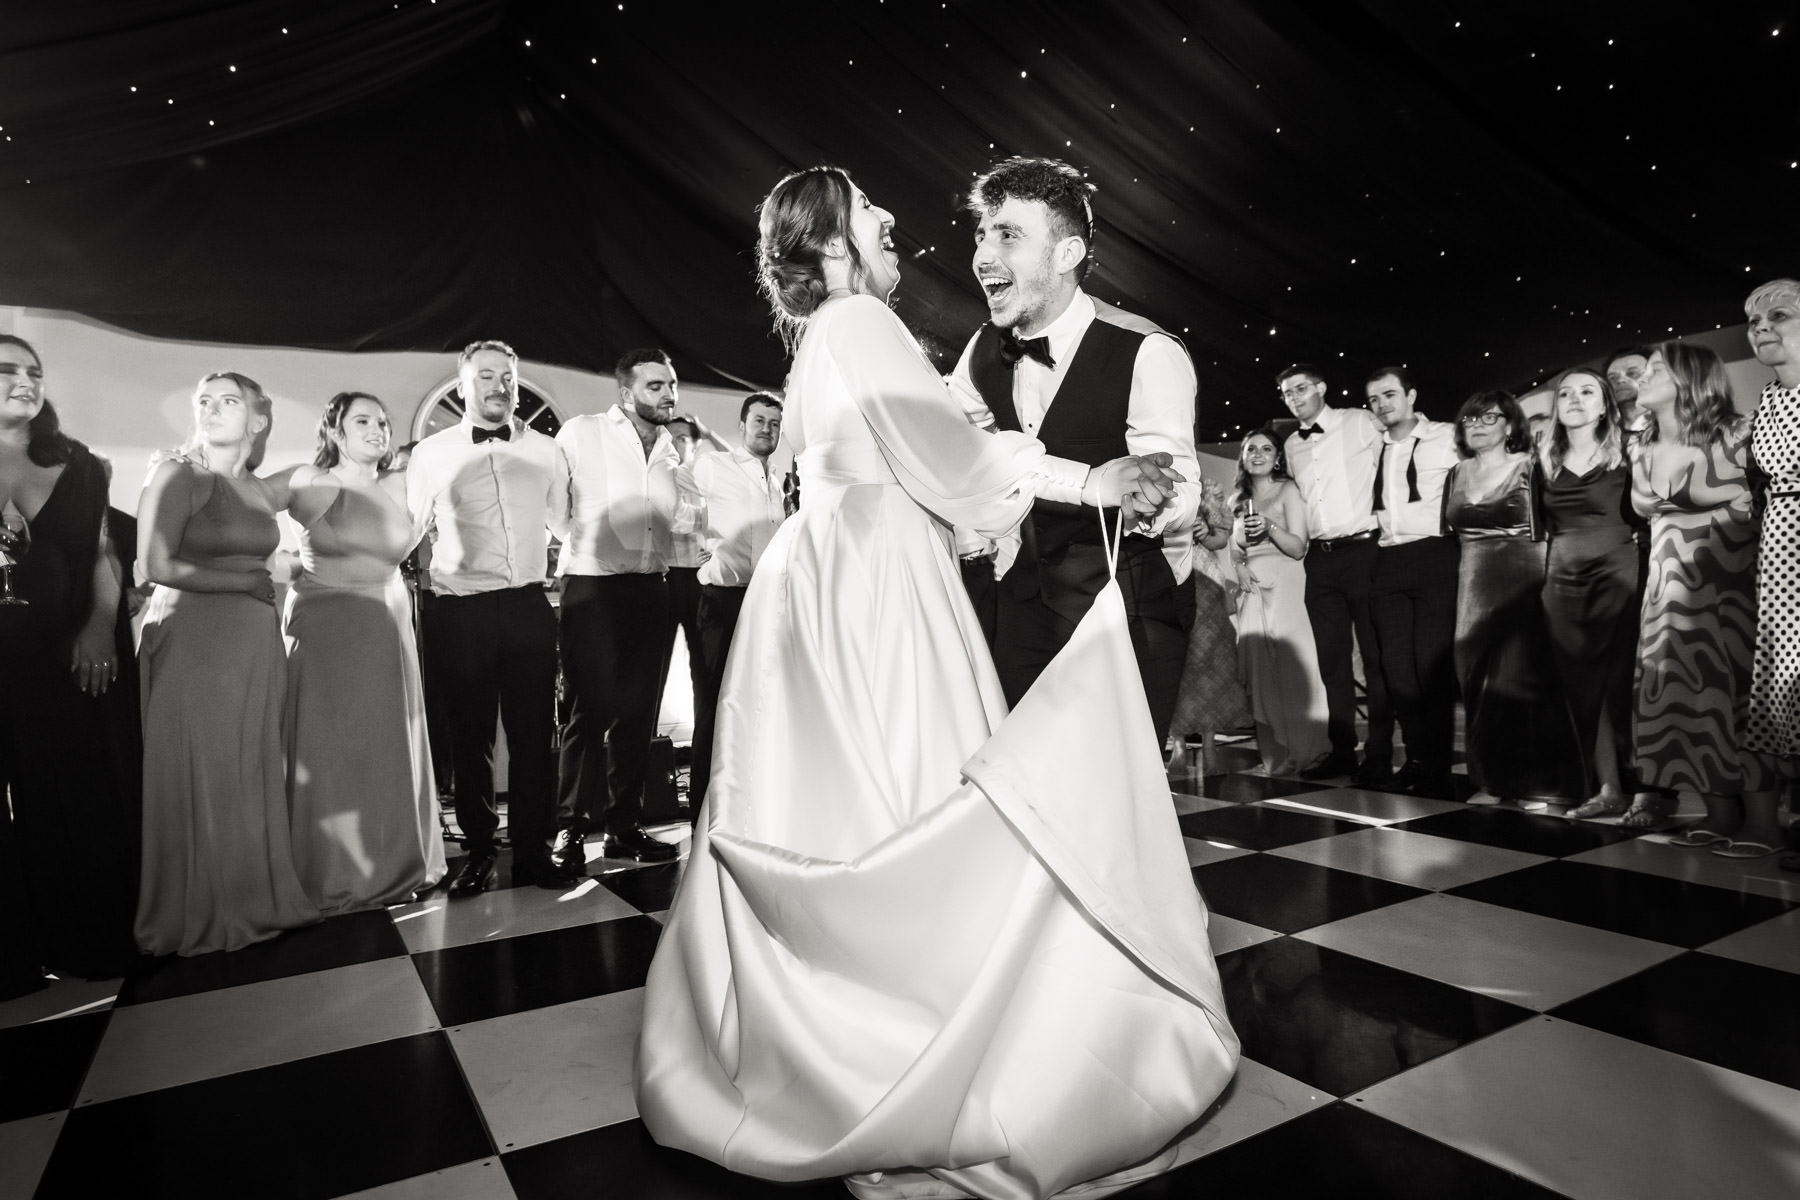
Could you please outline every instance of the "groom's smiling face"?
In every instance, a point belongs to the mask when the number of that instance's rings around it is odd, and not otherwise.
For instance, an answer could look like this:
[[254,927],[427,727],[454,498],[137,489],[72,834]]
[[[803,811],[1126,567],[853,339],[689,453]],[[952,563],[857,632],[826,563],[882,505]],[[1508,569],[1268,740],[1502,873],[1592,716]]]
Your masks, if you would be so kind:
[[1014,329],[1022,336],[1034,336],[1049,319],[1064,290],[1074,290],[1073,276],[1057,270],[1056,253],[1059,242],[1051,228],[1051,216],[1044,202],[1008,197],[998,206],[981,213],[976,231],[973,270],[988,303],[992,323],[1001,329]]

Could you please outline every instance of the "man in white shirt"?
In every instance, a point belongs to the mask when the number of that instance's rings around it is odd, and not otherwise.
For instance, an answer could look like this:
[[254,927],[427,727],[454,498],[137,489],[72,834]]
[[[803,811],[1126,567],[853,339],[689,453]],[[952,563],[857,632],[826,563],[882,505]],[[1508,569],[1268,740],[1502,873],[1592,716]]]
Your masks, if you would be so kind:
[[1450,799],[1454,714],[1458,691],[1453,658],[1460,553],[1458,540],[1443,528],[1444,488],[1458,457],[1453,425],[1432,421],[1416,412],[1417,392],[1405,367],[1383,367],[1372,373],[1365,384],[1368,408],[1384,429],[1372,495],[1380,533],[1371,597],[1384,682],[1406,746],[1406,760],[1392,786],[1428,798]]
[[[1076,169],[1052,159],[1012,158],[976,181],[967,204],[978,225],[972,267],[990,308],[990,320],[970,340],[952,378],[973,421],[1038,437],[1051,454],[1096,466],[1125,455],[1169,454],[1179,482],[1158,512],[1127,527],[1117,568],[1136,655],[1159,742],[1167,736],[1194,614],[1191,535],[1200,495],[1194,444],[1196,377],[1184,345],[1152,323],[1092,299],[1080,287],[1092,260],[1091,186]],[[993,641],[995,664],[1009,704],[1016,704],[1068,638],[1110,576],[1097,516],[1077,504],[1078,493],[1046,487],[1021,525],[1019,551],[999,580]]]
[[558,566],[564,581],[560,628],[567,717],[563,730],[557,856],[565,862],[585,861],[583,832],[598,826],[602,855],[648,862],[673,861],[678,848],[653,838],[642,826],[643,792],[659,694],[673,635],[673,619],[665,572],[676,505],[676,451],[666,425],[674,417],[679,385],[668,355],[657,348],[628,351],[614,368],[619,400],[611,410],[571,418],[556,435],[569,479],[569,531]]
[[755,566],[786,516],[782,476],[771,471],[770,458],[779,443],[783,405],[776,396],[759,392],[748,396],[741,406],[739,428],[742,446],[727,453],[707,455],[696,464],[693,480],[704,502],[705,556],[699,575],[701,594],[699,615],[705,667],[702,691],[696,693],[693,756],[689,794],[696,818],[710,780],[716,710],[732,638]]
[[672,617],[675,627],[658,686],[657,711],[661,711],[675,638],[684,639],[687,651],[691,694],[697,699],[703,686],[704,669],[698,614],[700,591],[698,576],[704,553],[703,506],[693,482],[693,466],[699,457],[713,451],[726,452],[730,448],[694,416],[685,414],[672,417],[665,426],[671,437],[678,461],[676,469],[677,505],[671,528],[670,548],[665,561]]
[[[1307,364],[1294,364],[1276,376],[1283,400],[1300,425],[1284,442],[1289,470],[1307,505],[1306,603],[1327,698],[1331,751],[1326,759],[1301,772],[1303,778],[1320,779],[1351,775],[1363,786],[1383,782],[1391,776],[1393,721],[1381,669],[1377,636],[1369,608],[1379,532],[1371,501],[1382,427],[1366,409],[1333,409],[1326,404],[1328,390],[1321,371]],[[1360,766],[1356,757],[1356,704],[1353,653],[1360,648],[1368,710],[1368,733]]]
[[447,700],[455,778],[455,810],[469,856],[449,889],[453,899],[476,895],[492,884],[496,869],[495,835],[498,825],[491,770],[497,718],[505,727],[510,757],[508,799],[514,882],[561,888],[575,876],[551,860],[548,850],[554,794],[552,743],[555,725],[556,625],[545,589],[549,531],[561,532],[567,520],[568,480],[556,443],[517,420],[517,354],[502,341],[479,341],[466,348],[459,357],[458,388],[465,407],[462,423],[418,442],[407,472],[407,499],[416,523],[436,526],[430,573],[436,598],[426,612],[423,648]]

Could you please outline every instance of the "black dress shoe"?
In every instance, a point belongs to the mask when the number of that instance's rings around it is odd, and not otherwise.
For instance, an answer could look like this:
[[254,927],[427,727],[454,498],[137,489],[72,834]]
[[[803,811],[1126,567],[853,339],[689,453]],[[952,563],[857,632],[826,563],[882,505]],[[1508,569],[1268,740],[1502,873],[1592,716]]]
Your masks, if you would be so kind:
[[472,853],[450,885],[448,891],[450,898],[460,899],[479,895],[490,887],[495,877],[497,864],[495,853],[491,849]]
[[633,827],[621,833],[609,831],[602,835],[600,845],[603,856],[616,859],[630,859],[645,863],[669,862],[678,859],[679,847],[656,840],[640,827]]
[[1373,787],[1385,784],[1395,777],[1390,763],[1373,760],[1366,760],[1354,770],[1353,781],[1358,787]]
[[520,859],[515,855],[512,872],[512,881],[515,886],[533,885],[542,888],[555,890],[569,887],[586,877],[585,872],[558,862],[547,856],[531,859]]
[[558,832],[550,856],[558,865],[571,870],[585,873],[586,865],[585,844],[581,834],[572,829],[563,829]]
[[1315,764],[1300,771],[1299,776],[1302,780],[1314,781],[1346,776],[1357,770],[1354,756],[1333,754]]

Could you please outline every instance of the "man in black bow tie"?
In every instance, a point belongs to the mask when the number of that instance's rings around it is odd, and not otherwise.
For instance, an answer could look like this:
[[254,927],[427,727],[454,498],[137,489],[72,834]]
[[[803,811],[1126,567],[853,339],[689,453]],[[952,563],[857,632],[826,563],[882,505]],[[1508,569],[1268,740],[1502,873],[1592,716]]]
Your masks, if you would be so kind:
[[[961,358],[954,377],[973,421],[1038,437],[1051,454],[1098,466],[1126,455],[1169,454],[1176,482],[1164,483],[1168,496],[1156,511],[1128,522],[1118,569],[1135,651],[1159,742],[1167,736],[1196,605],[1189,577],[1200,488],[1193,436],[1197,379],[1182,342],[1150,322],[1090,298],[1080,287],[1093,259],[1092,185],[1068,164],[1041,158],[1012,158],[975,182],[967,204],[978,225],[972,267],[990,308],[990,321],[977,331]],[[993,645],[995,663],[1009,704],[1016,704],[1073,632],[1110,576],[1097,519],[1071,496],[1043,492],[1020,527],[1017,547],[1002,546]]]
[[545,591],[549,530],[561,534],[568,516],[568,474],[555,442],[514,419],[518,398],[516,353],[502,341],[480,341],[466,347],[459,359],[458,390],[464,405],[463,422],[418,442],[407,471],[408,500],[416,521],[435,528],[431,572],[435,597],[423,625],[423,651],[444,691],[451,733],[457,818],[469,855],[449,890],[454,899],[479,894],[492,884],[496,869],[495,836],[498,824],[492,767],[497,717],[507,735],[509,824],[514,851],[513,882],[560,888],[575,878],[549,858],[554,779],[555,619]]

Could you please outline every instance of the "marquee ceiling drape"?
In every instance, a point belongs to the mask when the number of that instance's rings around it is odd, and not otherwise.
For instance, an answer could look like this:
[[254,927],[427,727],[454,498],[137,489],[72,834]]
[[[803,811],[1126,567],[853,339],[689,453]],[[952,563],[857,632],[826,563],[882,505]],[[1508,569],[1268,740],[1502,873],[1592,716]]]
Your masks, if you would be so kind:
[[983,316],[959,200],[973,173],[1005,153],[1055,154],[1081,166],[1099,186],[1094,292],[1182,334],[1200,367],[1202,437],[1220,439],[1278,412],[1271,374],[1290,360],[1314,360],[1356,393],[1371,367],[1406,362],[1438,416],[1476,386],[1523,386],[1617,344],[1737,322],[1750,285],[1800,268],[1788,215],[1800,176],[1792,5],[1403,2],[880,0],[577,3],[572,0],[88,0],[4,6],[0,43],[0,303],[72,310],[142,333],[182,339],[349,349],[450,350],[477,336],[504,336],[531,359],[604,371],[626,347],[662,344],[690,379],[779,384],[784,360],[750,280],[755,203],[785,170],[823,160],[843,164],[896,218],[905,264],[897,311],[941,355],[954,355]]

